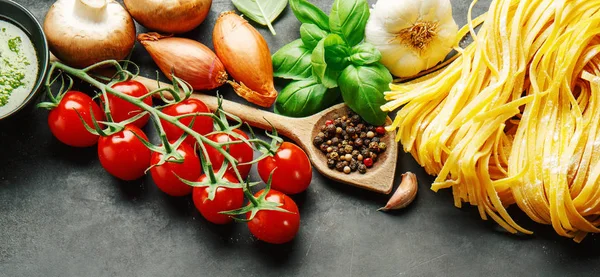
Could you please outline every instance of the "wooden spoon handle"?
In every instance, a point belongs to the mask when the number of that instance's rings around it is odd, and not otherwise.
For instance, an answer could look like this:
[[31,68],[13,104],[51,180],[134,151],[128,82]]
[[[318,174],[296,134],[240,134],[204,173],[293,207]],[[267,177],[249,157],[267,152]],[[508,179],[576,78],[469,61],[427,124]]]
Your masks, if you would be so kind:
[[[296,124],[300,123],[298,119],[283,116],[259,109],[227,100],[223,99],[222,106],[223,110],[241,118],[245,122],[246,122],[252,126],[268,130],[272,129],[268,122],[269,122],[277,129],[280,134],[289,138],[295,141],[299,139],[296,134],[292,131]],[[217,109],[218,105],[218,101],[217,97],[198,93],[196,93],[191,96],[202,101],[213,111]],[[163,87],[171,86],[171,85],[144,77],[139,76],[134,79],[142,83],[150,90],[154,90],[158,88],[158,86]]]

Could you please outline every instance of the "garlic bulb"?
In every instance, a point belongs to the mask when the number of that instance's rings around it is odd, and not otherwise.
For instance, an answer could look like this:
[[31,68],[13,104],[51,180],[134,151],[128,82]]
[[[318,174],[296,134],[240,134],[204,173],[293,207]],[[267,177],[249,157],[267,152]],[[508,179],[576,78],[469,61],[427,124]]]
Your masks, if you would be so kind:
[[366,41],[374,45],[382,54],[381,62],[388,68],[393,75],[400,77],[407,77],[415,75],[421,71],[432,67],[444,59],[458,40],[457,35],[458,27],[453,18],[450,0],[378,0],[371,11],[371,15],[366,26]]

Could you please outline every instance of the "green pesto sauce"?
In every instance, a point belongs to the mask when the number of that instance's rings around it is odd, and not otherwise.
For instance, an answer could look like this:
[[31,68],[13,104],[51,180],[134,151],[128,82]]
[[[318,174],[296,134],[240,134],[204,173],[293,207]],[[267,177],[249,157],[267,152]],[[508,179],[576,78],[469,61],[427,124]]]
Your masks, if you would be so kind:
[[10,111],[20,105],[27,96],[33,87],[38,71],[37,59],[34,47],[27,35],[18,27],[6,21],[0,20],[0,116]]

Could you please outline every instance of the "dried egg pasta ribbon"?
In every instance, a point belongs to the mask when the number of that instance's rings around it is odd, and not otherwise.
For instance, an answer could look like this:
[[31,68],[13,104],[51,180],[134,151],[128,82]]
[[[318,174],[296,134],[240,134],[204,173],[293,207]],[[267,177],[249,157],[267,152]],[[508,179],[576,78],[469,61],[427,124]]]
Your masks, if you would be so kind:
[[[519,0],[496,0],[491,3],[488,13],[474,19],[469,19],[469,24],[461,29],[459,35],[472,34],[475,41],[464,49],[457,49],[461,55],[441,71],[407,83],[390,85],[391,91],[385,93],[388,103],[381,108],[388,111],[400,109],[388,130],[397,129],[397,138],[427,172],[438,176],[432,186],[433,190],[452,188],[455,206],[461,207],[464,202],[477,206],[482,219],[491,218],[510,232],[532,233],[518,225],[505,210],[508,205],[515,204],[537,223],[551,224],[558,234],[581,241],[587,233],[600,231],[600,157],[594,154],[600,150],[600,56],[600,0],[585,1]],[[476,34],[474,29],[481,21],[485,21]],[[469,16],[474,5],[474,1],[469,10]]]

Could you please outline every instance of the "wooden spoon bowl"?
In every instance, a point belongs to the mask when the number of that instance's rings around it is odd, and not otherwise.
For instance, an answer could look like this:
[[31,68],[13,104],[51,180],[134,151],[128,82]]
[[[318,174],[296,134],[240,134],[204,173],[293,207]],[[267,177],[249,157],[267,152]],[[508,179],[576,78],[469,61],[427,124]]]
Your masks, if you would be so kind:
[[[237,116],[252,126],[267,130],[271,129],[269,122],[275,127],[280,134],[289,138],[305,150],[314,167],[323,175],[333,180],[380,193],[389,194],[392,190],[398,154],[397,145],[395,141],[395,133],[389,132],[380,140],[388,145],[386,151],[378,156],[378,162],[364,174],[356,172],[347,174],[328,168],[326,156],[312,143],[313,139],[320,131],[320,127],[325,124],[326,120],[338,118],[349,113],[350,109],[344,104],[338,104],[309,117],[299,118],[287,117],[223,99],[222,107],[225,111]],[[218,101],[216,97],[203,94],[193,94],[192,97],[201,100],[213,111],[218,108]],[[137,77],[136,80],[142,82],[151,90],[156,89],[158,85],[156,81],[142,77]],[[391,124],[391,120],[388,116],[386,124]],[[161,87],[168,86],[168,84],[160,83]]]

